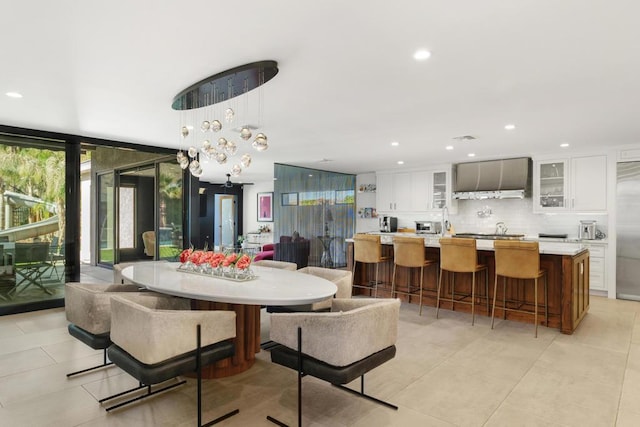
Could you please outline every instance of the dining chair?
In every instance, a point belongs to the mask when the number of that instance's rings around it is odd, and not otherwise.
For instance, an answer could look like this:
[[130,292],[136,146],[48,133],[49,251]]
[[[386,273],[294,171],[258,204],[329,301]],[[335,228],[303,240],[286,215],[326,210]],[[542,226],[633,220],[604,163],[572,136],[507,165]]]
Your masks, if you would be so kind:
[[[297,406],[298,425],[302,424],[302,377],[313,376],[348,392],[395,410],[397,406],[365,393],[364,386],[364,375],[370,371],[395,357],[398,328],[400,301],[396,299],[356,298],[352,299],[332,299],[331,312],[289,313],[271,314],[270,338],[278,344],[270,350],[272,362],[297,371]],[[343,386],[360,377],[360,391]],[[274,417],[268,416],[268,420],[279,425],[285,425]]]
[[69,377],[112,365],[107,358],[107,349],[111,342],[110,338],[111,318],[110,300],[112,296],[128,293],[139,292],[139,287],[132,285],[73,283],[65,283],[65,312],[68,323],[68,330],[69,334],[93,349],[98,350],[103,350],[103,363],[99,365],[66,374]]
[[[173,298],[162,295],[114,296],[111,301],[112,317],[111,338],[113,343],[107,350],[108,355],[114,364],[139,381],[140,386],[100,400],[100,403],[105,403],[146,387],[146,393],[105,408],[110,411],[184,384],[185,380],[174,382],[167,385],[166,382],[182,374],[195,372],[197,376],[197,408],[198,426],[202,426],[202,367],[233,356],[236,352],[232,340],[236,335],[236,315],[234,311],[216,310],[190,310],[190,303],[189,299]],[[205,424],[212,425],[237,414],[239,410],[235,409]],[[151,389],[154,384],[163,384],[158,388]]]

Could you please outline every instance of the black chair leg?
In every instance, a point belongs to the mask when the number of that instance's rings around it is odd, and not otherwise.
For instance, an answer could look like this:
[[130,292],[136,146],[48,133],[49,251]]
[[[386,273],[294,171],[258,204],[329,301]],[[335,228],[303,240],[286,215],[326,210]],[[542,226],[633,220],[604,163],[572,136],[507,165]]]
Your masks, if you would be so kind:
[[107,352],[106,348],[104,349],[103,350],[103,364],[99,365],[70,373],[66,374],[67,378],[73,376],[91,371],[105,367],[113,365],[113,362],[107,362]]

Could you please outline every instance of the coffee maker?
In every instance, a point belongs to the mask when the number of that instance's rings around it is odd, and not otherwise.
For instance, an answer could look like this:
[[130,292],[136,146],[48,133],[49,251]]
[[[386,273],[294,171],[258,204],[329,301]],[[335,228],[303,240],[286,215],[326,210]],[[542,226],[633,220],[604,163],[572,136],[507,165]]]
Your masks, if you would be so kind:
[[383,216],[379,218],[380,231],[383,232],[397,232],[397,217],[385,216]]
[[580,239],[591,240],[596,239],[596,221],[592,220],[584,220],[580,222],[578,237]]

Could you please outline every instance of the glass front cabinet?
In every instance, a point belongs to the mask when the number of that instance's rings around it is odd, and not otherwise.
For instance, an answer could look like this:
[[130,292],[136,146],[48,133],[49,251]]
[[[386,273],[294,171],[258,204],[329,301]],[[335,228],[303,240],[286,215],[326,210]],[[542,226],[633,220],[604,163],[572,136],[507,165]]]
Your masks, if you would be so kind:
[[584,212],[607,212],[607,155],[584,155],[561,160],[539,160],[535,161],[533,186],[534,206],[534,212],[556,212],[561,211]]
[[536,162],[534,192],[534,207],[543,210],[551,211],[556,210],[565,210],[567,206],[568,191],[567,166],[567,160],[555,160],[553,161],[542,161]]

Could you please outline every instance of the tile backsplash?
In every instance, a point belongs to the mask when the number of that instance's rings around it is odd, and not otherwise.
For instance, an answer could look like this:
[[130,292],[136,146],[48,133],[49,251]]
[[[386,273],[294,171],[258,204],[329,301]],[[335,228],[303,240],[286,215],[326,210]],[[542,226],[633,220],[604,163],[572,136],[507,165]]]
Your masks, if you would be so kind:
[[[457,232],[494,233],[497,222],[504,222],[510,234],[523,234],[535,236],[539,233],[562,234],[567,234],[569,238],[577,238],[580,220],[597,220],[597,228],[607,235],[607,224],[608,216],[603,214],[549,213],[533,214],[532,198],[526,198],[521,200],[508,199],[476,200],[458,200],[458,214],[449,214],[449,220]],[[440,221],[442,217],[442,212],[418,212],[416,213],[399,213],[393,215],[398,217],[398,227],[415,228],[415,220],[427,220]],[[480,217],[477,212],[486,210],[486,206],[492,213],[485,217]]]

